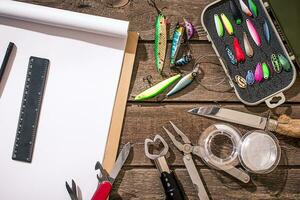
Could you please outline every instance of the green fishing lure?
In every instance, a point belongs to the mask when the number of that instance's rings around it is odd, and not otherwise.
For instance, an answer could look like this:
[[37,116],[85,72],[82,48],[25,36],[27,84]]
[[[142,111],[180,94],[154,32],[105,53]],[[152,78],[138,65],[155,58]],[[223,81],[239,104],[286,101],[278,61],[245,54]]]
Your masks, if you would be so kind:
[[272,54],[271,56],[271,60],[273,67],[273,68],[276,73],[280,73],[282,71],[282,67],[276,54]]
[[254,17],[257,17],[258,15],[258,10],[256,5],[253,0],[248,0],[249,7]]
[[155,35],[155,63],[156,69],[160,74],[162,71],[164,66],[166,54],[167,44],[167,38],[166,33],[167,35],[166,26],[166,20],[164,15],[160,14],[159,14],[156,19],[156,23],[155,28],[156,26]]
[[149,88],[138,95],[135,98],[136,101],[141,101],[155,97],[160,94],[167,88],[175,82],[180,78],[181,78],[181,75],[179,74],[176,75],[171,77]]
[[268,67],[267,63],[263,62],[265,63],[262,63],[262,70],[264,79],[268,79],[270,76],[269,65]]
[[218,14],[215,14],[214,16],[214,20],[217,33],[219,37],[223,37],[224,35],[224,30],[223,25],[220,18]]
[[288,72],[291,71],[291,65],[289,61],[286,57],[281,54],[278,54],[278,59],[280,64],[283,68],[284,70]]
[[147,2],[156,9],[158,14],[156,17],[155,22],[155,43],[154,48],[155,66],[157,71],[161,74],[164,66],[166,54],[167,44],[167,28],[166,18],[161,11],[157,7],[154,0],[151,0]]

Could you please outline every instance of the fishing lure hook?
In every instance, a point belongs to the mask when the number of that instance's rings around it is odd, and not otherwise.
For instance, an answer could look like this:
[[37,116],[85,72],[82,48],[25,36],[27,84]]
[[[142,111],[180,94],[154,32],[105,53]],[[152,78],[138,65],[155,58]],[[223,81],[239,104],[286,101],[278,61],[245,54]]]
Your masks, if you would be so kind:
[[148,0],[148,4],[156,9],[157,13],[160,14],[162,13],[162,9],[166,8],[165,7],[161,9],[158,8],[156,4],[155,0]]

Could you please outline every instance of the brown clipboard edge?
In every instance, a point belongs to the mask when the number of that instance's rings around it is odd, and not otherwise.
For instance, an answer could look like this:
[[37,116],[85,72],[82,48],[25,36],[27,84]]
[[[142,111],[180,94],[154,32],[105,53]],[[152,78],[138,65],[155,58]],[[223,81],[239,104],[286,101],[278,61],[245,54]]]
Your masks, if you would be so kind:
[[107,140],[103,159],[102,164],[104,168],[109,172],[111,171],[114,165],[117,156],[120,139],[123,125],[123,123],[126,107],[130,84],[133,68],[135,57],[138,42],[139,34],[136,32],[128,32],[127,43],[126,42],[125,52],[123,60],[122,69],[118,85],[118,87],[113,110],[110,126]]

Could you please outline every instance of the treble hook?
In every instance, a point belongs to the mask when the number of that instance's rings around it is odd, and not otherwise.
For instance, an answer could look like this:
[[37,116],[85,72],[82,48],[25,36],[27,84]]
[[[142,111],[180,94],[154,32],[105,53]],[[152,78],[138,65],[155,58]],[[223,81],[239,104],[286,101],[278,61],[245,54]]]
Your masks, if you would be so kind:
[[155,0],[148,0],[148,4],[156,9],[157,13],[159,14],[163,13],[162,12],[157,6],[155,2]]

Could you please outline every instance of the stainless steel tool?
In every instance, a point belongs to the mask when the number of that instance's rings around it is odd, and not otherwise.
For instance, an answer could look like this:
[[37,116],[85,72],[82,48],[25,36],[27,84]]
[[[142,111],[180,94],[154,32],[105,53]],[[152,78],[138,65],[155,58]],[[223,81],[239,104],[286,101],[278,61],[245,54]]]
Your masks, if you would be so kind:
[[77,191],[77,187],[75,182],[76,181],[72,180],[72,187],[70,187],[70,185],[66,182],[65,181],[67,192],[68,190],[69,195],[71,199],[72,200],[79,200],[82,198],[80,197],[79,196],[79,195]]
[[200,200],[209,200],[209,198],[203,183],[200,177],[192,157],[192,154],[197,155],[200,157],[200,153],[199,155],[200,150],[199,146],[192,146],[191,142],[187,136],[180,130],[170,121],[171,124],[176,132],[182,139],[184,143],[185,144],[183,144],[176,140],[175,136],[167,129],[164,126],[163,128],[166,132],[174,144],[180,151],[184,153],[183,160],[188,172],[191,179],[198,193],[198,196]]
[[[167,144],[163,138],[159,135],[156,135],[153,140],[149,139],[145,139],[145,154],[149,159],[154,160],[155,164],[158,169],[160,173],[160,178],[165,191],[166,197],[167,200],[183,200],[184,198],[183,194],[181,191],[177,181],[174,173],[169,169],[165,156],[167,153],[169,148]],[[158,154],[150,154],[149,151],[149,144],[154,143],[157,141],[160,141],[163,145],[164,147],[162,151]]]
[[220,120],[229,122],[243,125],[259,129],[276,132],[280,134],[293,137],[300,138],[300,120],[291,118],[286,115],[281,115],[278,120],[270,119],[266,117],[262,117],[255,115],[242,112],[224,108],[216,106],[202,106],[204,107],[194,108],[187,112],[197,115],[203,116]]

